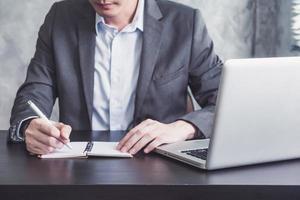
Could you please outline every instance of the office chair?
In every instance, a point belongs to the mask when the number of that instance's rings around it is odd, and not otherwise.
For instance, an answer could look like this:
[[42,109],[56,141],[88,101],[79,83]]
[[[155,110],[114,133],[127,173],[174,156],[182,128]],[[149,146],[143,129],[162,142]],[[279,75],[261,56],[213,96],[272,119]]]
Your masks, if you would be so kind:
[[193,103],[192,98],[190,93],[188,93],[187,98],[187,113],[189,113],[195,111],[195,108]]

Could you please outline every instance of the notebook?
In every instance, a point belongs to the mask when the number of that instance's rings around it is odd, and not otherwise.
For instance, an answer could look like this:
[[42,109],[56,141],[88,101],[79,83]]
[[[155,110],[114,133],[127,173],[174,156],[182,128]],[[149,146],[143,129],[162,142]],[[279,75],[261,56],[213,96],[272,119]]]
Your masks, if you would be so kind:
[[61,149],[57,149],[53,152],[48,154],[42,155],[38,157],[44,159],[59,158],[86,158],[90,156],[109,157],[117,157],[128,158],[132,157],[132,155],[128,153],[123,153],[116,149],[118,142],[71,142],[72,149],[69,149],[69,148],[65,146]]

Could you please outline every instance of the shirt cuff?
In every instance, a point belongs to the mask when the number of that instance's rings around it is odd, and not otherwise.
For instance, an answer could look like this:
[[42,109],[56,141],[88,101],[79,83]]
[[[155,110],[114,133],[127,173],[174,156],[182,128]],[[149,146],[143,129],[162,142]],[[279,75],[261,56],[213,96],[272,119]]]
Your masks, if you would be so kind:
[[21,130],[21,128],[24,124],[25,122],[26,124],[26,121],[36,118],[38,118],[38,116],[32,116],[28,117],[20,121],[14,125],[10,127],[9,132],[8,142],[13,143],[17,143],[24,142],[24,134]]
[[190,124],[195,128],[195,132],[194,137],[190,140],[199,139],[203,139],[207,138],[205,136],[196,125],[192,122],[185,119],[176,119],[179,120],[184,121]]

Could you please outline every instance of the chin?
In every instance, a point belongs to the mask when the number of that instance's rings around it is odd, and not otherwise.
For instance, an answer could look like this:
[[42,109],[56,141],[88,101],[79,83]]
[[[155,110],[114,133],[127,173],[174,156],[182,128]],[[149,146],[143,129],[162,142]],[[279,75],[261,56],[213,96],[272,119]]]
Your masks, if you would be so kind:
[[99,10],[97,11],[96,9],[96,11],[100,16],[104,17],[108,17],[108,18],[117,16],[118,15],[117,12],[109,11],[105,11]]

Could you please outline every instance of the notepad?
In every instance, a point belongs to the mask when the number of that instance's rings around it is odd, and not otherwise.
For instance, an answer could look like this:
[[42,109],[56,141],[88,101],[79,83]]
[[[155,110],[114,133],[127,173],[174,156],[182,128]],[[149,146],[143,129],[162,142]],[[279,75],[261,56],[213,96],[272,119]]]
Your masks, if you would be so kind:
[[65,146],[61,149],[57,149],[53,152],[48,154],[38,156],[43,159],[60,158],[86,158],[90,156],[109,157],[119,157],[128,158],[132,157],[132,155],[128,153],[123,153],[116,149],[118,142],[71,142],[72,149],[69,149],[69,148]]

